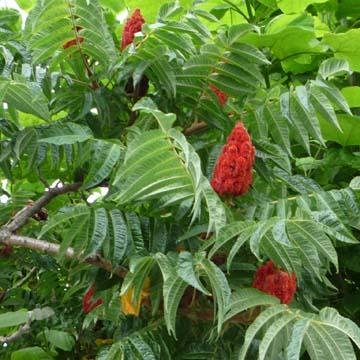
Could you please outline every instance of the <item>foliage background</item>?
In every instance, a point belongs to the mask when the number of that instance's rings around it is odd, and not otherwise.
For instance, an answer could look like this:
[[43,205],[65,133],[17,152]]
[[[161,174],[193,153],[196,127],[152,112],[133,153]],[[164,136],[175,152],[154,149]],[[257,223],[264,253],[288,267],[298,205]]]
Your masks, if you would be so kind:
[[[90,0],[22,0],[16,2],[28,15],[25,24],[15,9],[0,9],[0,111],[1,243],[16,245],[10,255],[3,252],[0,261],[0,307],[1,357],[5,359],[229,359],[233,358],[286,359],[356,359],[360,342],[359,318],[360,302],[359,277],[360,101],[359,73],[360,8],[356,0],[312,0],[182,1],[174,2]],[[257,151],[252,190],[243,197],[220,199],[209,184],[214,165],[228,134],[239,119],[247,126]],[[298,277],[297,299],[288,306],[278,304],[277,299],[250,288],[256,267],[269,258]],[[124,17],[138,6],[147,20],[142,32],[124,52],[119,50]],[[118,299],[132,287],[135,300],[142,298],[143,283],[150,277],[150,299],[143,301],[141,317],[125,316]],[[81,309],[82,295],[93,282],[104,304],[85,316]],[[225,107],[221,107],[208,85],[214,84],[231,97]],[[41,204],[29,206],[28,200],[39,200],[47,188],[63,185]],[[86,40],[64,50],[63,45],[80,34]],[[145,97],[141,87],[146,75],[151,84]],[[8,340],[12,333],[20,335],[15,341]],[[48,213],[39,219],[43,206]],[[59,245],[50,251],[45,244]]]

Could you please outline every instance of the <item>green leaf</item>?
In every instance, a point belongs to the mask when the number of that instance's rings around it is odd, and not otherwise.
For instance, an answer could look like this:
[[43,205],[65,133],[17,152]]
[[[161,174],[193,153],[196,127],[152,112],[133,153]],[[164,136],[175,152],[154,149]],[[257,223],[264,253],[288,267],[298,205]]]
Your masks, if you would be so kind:
[[68,211],[64,213],[60,213],[56,214],[49,219],[43,227],[40,232],[38,236],[38,238],[42,238],[44,234],[48,232],[54,228],[71,220],[76,221],[78,220],[76,219],[86,215],[90,216],[90,211],[88,207],[84,205],[80,205],[72,207],[69,211]]
[[6,30],[17,31],[20,29],[21,23],[21,16],[17,9],[11,8],[10,5],[6,4],[1,4],[2,8],[0,10],[0,23],[2,28],[2,32],[6,34]]
[[182,251],[179,255],[178,259],[178,263],[177,274],[187,283],[198,290],[207,295],[211,295],[210,294],[205,287],[204,287],[195,271],[196,262],[191,253],[186,251]]
[[264,360],[265,356],[266,356],[270,346],[271,342],[279,335],[280,331],[284,329],[287,325],[295,319],[296,319],[296,314],[290,313],[289,314],[285,313],[286,314],[283,314],[268,327],[263,337],[259,347],[259,355],[258,359],[260,360]]
[[316,86],[323,94],[327,96],[330,101],[342,110],[350,115],[352,115],[351,111],[345,99],[338,88],[334,86],[330,83],[324,81],[320,79],[318,79],[314,81],[309,82],[311,87]]
[[26,11],[30,10],[32,8],[36,1],[34,0],[18,0],[16,1],[20,8],[21,8]]
[[280,145],[291,155],[291,150],[289,136],[289,128],[288,123],[285,117],[281,113],[280,109],[278,107],[271,104],[266,104],[268,105],[264,107],[263,116],[269,124],[269,129],[272,136],[275,141]]
[[159,126],[164,133],[166,133],[173,125],[176,120],[176,115],[171,113],[167,114],[165,114],[162,112],[152,107],[157,106],[148,98],[143,98],[140,100],[134,105],[132,111],[141,110],[145,113],[148,113],[152,115],[157,121]]
[[[126,0],[126,3],[128,7],[132,10],[137,8],[141,8],[143,15],[146,20],[147,24],[155,21],[157,17],[159,5],[161,5],[169,3],[174,3],[173,1],[167,0],[162,0],[155,5],[154,7],[154,3],[150,0]],[[177,1],[180,5],[181,6],[185,8],[189,8],[191,6],[192,2],[191,0],[180,0],[178,1]],[[173,7],[169,5],[170,9],[171,8]]]
[[168,2],[162,5],[160,8],[157,16],[159,20],[163,20],[173,16],[178,13],[181,8],[178,1],[174,2]]
[[360,87],[358,86],[351,86],[349,87],[343,87],[341,90],[342,95],[343,95],[347,102],[350,108],[359,107],[360,107]]
[[254,222],[235,222],[235,221],[223,227],[220,231],[217,236],[212,238],[206,243],[204,248],[207,248],[213,244],[215,245],[212,248],[209,253],[209,258],[211,258],[219,249],[225,245],[230,241],[236,236],[238,236],[247,229],[249,229],[249,235],[254,231],[255,227]]
[[276,218],[269,218],[271,219],[259,221],[256,225],[256,227],[250,237],[250,248],[253,254],[259,259],[260,259],[260,245],[263,238],[270,229],[276,224],[277,220]]
[[[97,0],[88,1],[86,0],[79,0],[75,2],[69,2],[66,0],[47,0],[44,2],[37,2],[36,6],[31,10],[27,19],[25,29],[25,39],[30,50],[32,52],[34,64],[40,63],[62,52],[70,52],[78,51],[78,47],[81,47],[81,52],[95,59],[100,63],[106,66],[113,62],[116,56],[116,49],[100,6]],[[83,37],[84,41],[73,47],[67,49],[63,49],[63,45],[67,42],[75,38],[74,24],[81,28],[78,35]]]
[[[311,87],[310,92],[310,101],[315,110],[325,119],[330,123],[334,125],[338,130],[342,132],[342,130],[338,121],[337,116],[333,107],[327,96],[322,93],[319,88],[315,87]],[[321,118],[320,120],[320,128],[321,126]]]
[[26,323],[27,322],[29,318],[28,312],[26,309],[22,309],[17,311],[12,312],[8,312],[1,314],[0,315],[0,328],[5,328],[15,326]]
[[113,183],[121,185],[121,191],[111,197],[120,203],[126,203],[132,200],[138,201],[142,201],[154,198],[163,198],[167,195],[177,195],[176,202],[193,196],[193,185],[192,180],[183,163],[174,148],[169,138],[160,130],[150,130],[138,136],[129,144],[128,149],[125,155],[125,160],[123,166],[118,170],[118,175]]
[[181,299],[188,285],[179,277],[175,276],[164,281],[163,290],[164,308],[165,320],[169,332],[176,336],[176,326],[177,310]]
[[169,61],[169,52],[167,46],[164,46],[162,42],[157,41],[152,37],[147,41],[145,41],[143,46],[139,50],[136,54],[136,58],[141,61],[146,63],[147,65],[145,72],[147,76],[152,82],[156,83],[157,87],[164,89],[170,98],[175,97],[176,93],[176,80],[174,70]]
[[308,338],[312,337],[311,338],[311,342],[318,348],[314,351],[321,350],[324,359],[338,360],[336,359],[345,360],[349,359],[354,360],[356,359],[351,343],[347,337],[331,328],[327,328],[320,323],[318,324],[313,321],[307,332],[306,340],[305,344],[307,349],[310,354],[314,349],[310,350],[308,345],[309,343]]
[[58,330],[46,330],[44,331],[46,339],[51,345],[55,346],[55,347],[68,352],[72,350],[75,344],[75,340],[73,336],[67,332]]
[[262,327],[267,324],[273,321],[274,317],[283,313],[288,309],[285,305],[275,305],[263,311],[254,321],[248,328],[245,334],[245,339],[243,345],[239,354],[238,360],[244,360],[247,352],[250,346],[253,341],[255,336]]
[[289,114],[295,131],[294,134],[296,137],[298,141],[309,154],[310,154],[310,145],[308,132],[303,120],[302,115],[303,117],[303,110],[302,110],[300,105],[296,98],[294,96],[290,96],[289,101],[290,101],[289,105],[290,107]]
[[319,314],[320,318],[326,325],[335,329],[347,335],[356,345],[360,350],[360,328],[351,320],[342,316],[338,313],[336,309],[328,307],[326,307],[321,310]]
[[305,242],[309,242],[318,249],[317,250],[330,260],[335,266],[338,270],[338,260],[337,253],[330,239],[319,228],[316,223],[307,220],[295,219],[297,218],[287,221],[286,228],[290,239],[294,240],[302,245]]
[[306,9],[310,4],[319,3],[324,3],[328,1],[329,0],[290,0],[292,1],[284,0],[276,0],[278,6],[285,14],[299,13]]
[[360,189],[360,176],[355,176],[357,177],[354,177],[351,181],[349,185],[349,187],[356,191],[359,191]]
[[154,264],[155,260],[153,256],[141,256],[136,255],[130,259],[130,270],[127,274],[122,284],[121,291],[122,296],[130,287],[134,287],[132,303],[136,303],[139,301],[142,289],[143,289],[144,283],[150,272]]
[[113,262],[116,264],[120,262],[123,258],[129,245],[129,238],[127,226],[124,218],[121,212],[117,209],[112,209],[109,214],[111,219],[114,239],[113,250]]
[[38,142],[43,143],[47,143],[57,145],[67,145],[74,144],[79,142],[83,142],[92,138],[92,134],[91,130],[87,127],[73,123],[67,123],[60,126],[53,126],[49,128],[44,130],[44,137],[38,139]]
[[359,40],[360,33],[360,29],[351,29],[346,32],[342,33],[329,33],[325,34],[323,38],[322,43],[329,46],[334,52],[334,56],[339,59],[343,59],[348,61],[350,68],[354,71],[360,71],[360,51],[357,45]]
[[330,124],[326,121],[320,119],[321,128],[324,138],[328,140],[334,141],[344,146],[356,145],[360,145],[360,116],[338,115],[337,118],[342,131],[343,132],[339,132],[334,126]]
[[89,252],[92,253],[96,253],[101,247],[106,237],[106,236],[108,229],[108,218],[106,210],[103,208],[99,208],[94,210],[94,217],[93,224],[94,222],[94,227],[91,239],[89,246]]
[[266,234],[261,244],[261,248],[263,252],[277,264],[282,268],[286,269],[288,272],[292,272],[296,273],[299,280],[301,279],[301,272],[302,260],[298,251],[296,247],[293,243],[287,244],[279,241],[278,237],[274,235],[276,224],[272,230],[274,236],[267,235]]
[[220,230],[226,223],[226,213],[225,208],[219,196],[215,193],[210,184],[208,180],[203,176],[201,183],[201,191],[205,204],[206,202],[207,209],[209,216],[209,222],[207,231],[208,233],[214,230],[217,235]]
[[331,77],[339,75],[343,75],[345,73],[350,75],[351,71],[348,63],[347,60],[333,58],[329,58],[322,62],[319,68],[318,73],[323,79],[327,79]]
[[113,168],[119,160],[121,153],[121,148],[119,145],[103,141],[96,140],[94,147],[94,155],[91,163],[89,172],[84,181],[82,185],[82,189],[87,189],[92,187],[98,184],[109,176]]
[[11,356],[11,360],[50,360],[54,359],[41,348],[39,347],[27,347],[29,348],[25,348],[12,352]]
[[155,354],[152,349],[147,342],[143,340],[141,336],[137,335],[129,337],[129,341],[134,347],[137,351],[140,356],[140,359],[147,360],[157,360],[157,358]]
[[300,359],[302,342],[303,342],[304,336],[310,324],[310,319],[302,319],[297,321],[296,321],[293,327],[291,336],[291,340],[286,350],[286,355],[288,360],[296,360]]
[[185,291],[188,286],[186,282],[181,279],[176,273],[173,265],[167,257],[164,254],[158,253],[156,255],[156,260],[160,268],[164,280],[163,287],[164,315],[165,321],[169,334],[173,334],[176,338],[176,324],[177,310],[181,299]]
[[124,0],[99,0],[100,4],[104,7],[109,8],[115,12],[115,13],[119,13],[121,11],[125,8],[125,4]]
[[267,141],[261,140],[257,140],[259,141],[254,141],[256,148],[256,155],[260,158],[266,160],[270,160],[288,173],[292,172],[291,171],[291,164],[288,155],[283,148],[276,144]]
[[[271,23],[267,26],[265,34],[251,33],[246,34],[241,40],[257,47],[268,47],[275,56],[280,60],[285,71],[290,71],[296,73],[312,70],[314,66],[312,62],[317,53],[323,52],[323,47],[319,45],[319,42],[316,38],[313,27],[313,20],[304,14],[288,15],[283,14],[272,19]],[[301,37],[302,41],[298,41]]]
[[9,105],[20,111],[30,114],[32,114],[44,120],[49,121],[50,119],[50,115],[48,107],[48,101],[41,88],[37,83],[17,80],[9,80],[4,78],[0,78],[0,102],[5,101]]
[[242,312],[248,309],[259,306],[272,305],[279,304],[279,299],[273,296],[265,294],[265,293],[253,288],[245,288],[241,289],[238,289],[231,294],[230,301],[227,308],[227,312],[224,321],[226,321],[230,319],[237,314]]
[[300,126],[300,122],[302,121],[305,127],[308,132],[313,138],[317,140],[325,147],[325,144],[321,132],[319,122],[314,111],[314,110],[309,102],[308,95],[305,86],[297,86],[296,89],[296,96],[291,97],[291,108],[292,118],[297,125],[298,129]]
[[231,291],[227,280],[223,272],[213,263],[204,257],[198,265],[204,272],[209,279],[217,306],[216,307],[217,311],[216,316],[218,324],[217,327],[218,333],[220,333],[223,322],[224,322],[225,314],[230,298]]

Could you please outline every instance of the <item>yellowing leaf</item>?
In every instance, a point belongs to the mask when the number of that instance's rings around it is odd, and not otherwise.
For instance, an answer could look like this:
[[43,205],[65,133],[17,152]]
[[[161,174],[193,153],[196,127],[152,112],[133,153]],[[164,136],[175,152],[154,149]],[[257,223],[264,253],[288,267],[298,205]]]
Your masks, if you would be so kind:
[[113,343],[113,339],[109,339],[98,338],[95,340],[95,344],[98,346],[107,345],[109,345]]
[[120,297],[120,301],[122,310],[125,315],[133,315],[137,317],[139,316],[141,304],[142,303],[144,299],[148,298],[150,294],[150,279],[151,278],[147,277],[144,282],[139,301],[136,304],[132,301],[134,289],[131,287],[122,295]]

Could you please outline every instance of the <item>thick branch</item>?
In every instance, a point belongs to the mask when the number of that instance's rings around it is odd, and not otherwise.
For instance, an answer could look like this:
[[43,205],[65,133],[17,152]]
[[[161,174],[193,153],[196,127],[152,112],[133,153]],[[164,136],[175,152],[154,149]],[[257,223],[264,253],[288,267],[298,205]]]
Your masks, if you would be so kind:
[[80,182],[72,184],[64,185],[61,187],[57,187],[51,188],[47,191],[36,201],[30,206],[28,206],[17,213],[9,223],[4,228],[10,232],[13,232],[17,230],[25,224],[28,220],[30,218],[36,214],[47,204],[56,196],[76,191],[80,188],[81,184]]
[[20,338],[25,334],[30,331],[30,322],[27,322],[27,323],[20,327],[17,331],[10,335],[6,336],[0,336],[0,344],[8,344],[17,340]]
[[[2,229],[0,232],[0,243],[31,249],[37,251],[42,251],[48,254],[53,255],[58,255],[60,251],[60,245],[52,243],[46,241],[23,236],[14,235],[6,229]],[[127,272],[127,269],[122,267],[113,267],[111,262],[102,257],[98,254],[93,254],[80,261],[100,268],[106,271],[114,274],[121,278],[124,278]],[[73,248],[70,247],[66,249],[64,254],[66,258],[71,259],[77,259],[76,254]]]

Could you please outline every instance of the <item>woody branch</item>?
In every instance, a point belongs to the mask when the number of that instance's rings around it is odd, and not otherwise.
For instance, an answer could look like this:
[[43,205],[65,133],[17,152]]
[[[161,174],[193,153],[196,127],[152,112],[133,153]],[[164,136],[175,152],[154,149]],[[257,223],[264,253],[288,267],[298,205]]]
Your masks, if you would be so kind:
[[7,336],[0,336],[0,344],[8,344],[13,342],[17,340],[23,336],[25,334],[30,331],[30,322],[28,322],[22,326],[15,332]]
[[[41,251],[54,256],[59,254],[60,250],[60,245],[45,241],[15,234],[13,233],[26,224],[29,219],[36,214],[54,198],[57,196],[72,192],[78,191],[81,186],[80,182],[69,184],[48,189],[43,195],[30,206],[27,206],[21,210],[5,225],[0,230],[0,243],[26,248],[37,251]],[[97,254],[92,254],[79,261],[101,268],[122,278],[126,275],[127,269],[120,267],[113,267],[109,261]],[[69,259],[75,259],[79,260],[79,256],[75,252],[73,248],[69,247],[64,251],[64,256]]]
[[[81,186],[81,182],[48,189],[43,195],[30,206],[25,207],[16,214],[9,223],[0,228],[0,243],[9,245],[22,247],[36,251],[41,251],[53,256],[60,254],[60,245],[43,240],[15,234],[13,233],[24,225],[33,216],[37,213],[53,199],[57,196],[72,192],[78,191]],[[68,247],[64,252],[64,256],[69,259],[74,259],[87,264],[100,268],[121,278],[126,276],[128,269],[121,266],[114,267],[109,261],[98,254],[92,254],[82,259],[79,256],[72,247]],[[199,313],[189,309],[182,309],[181,311],[184,316],[206,321],[213,321],[214,316],[211,310]],[[30,324],[25,324],[15,333],[6,337],[0,337],[0,343],[15,341],[30,330]],[[230,322],[243,323],[247,323],[248,319],[248,312],[229,320]]]

